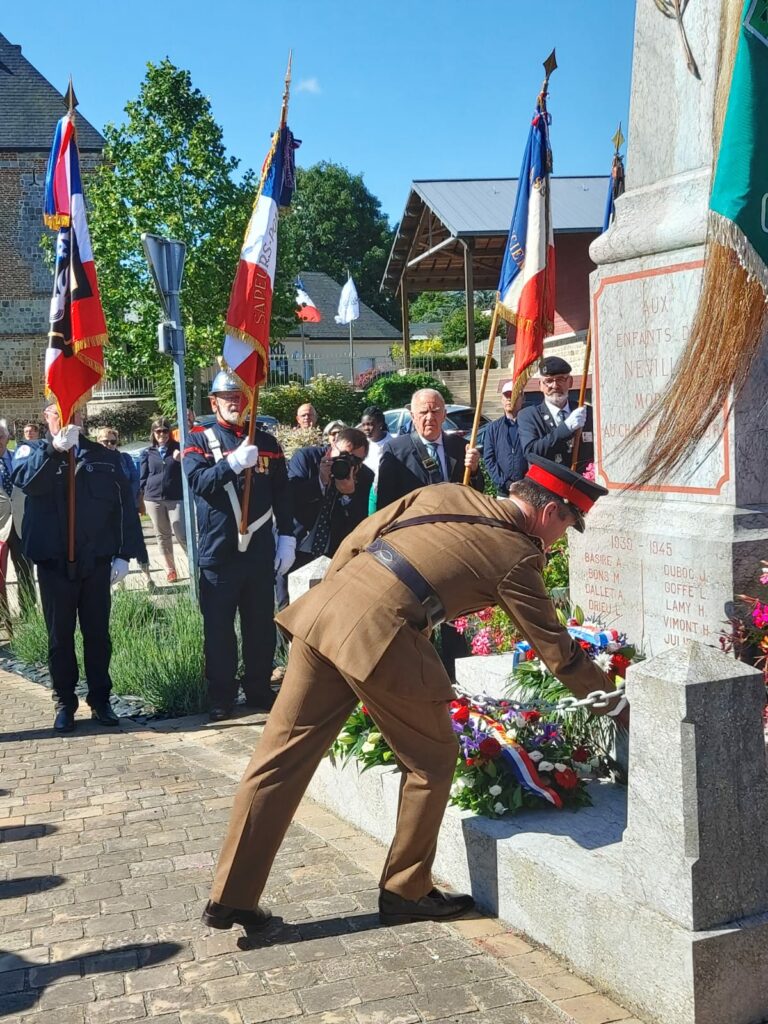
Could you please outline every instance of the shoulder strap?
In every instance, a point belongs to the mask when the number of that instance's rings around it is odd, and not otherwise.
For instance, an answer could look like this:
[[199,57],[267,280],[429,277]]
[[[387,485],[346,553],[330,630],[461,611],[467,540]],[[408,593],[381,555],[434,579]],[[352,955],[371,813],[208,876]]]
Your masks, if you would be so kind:
[[411,526],[421,525],[430,523],[453,522],[476,524],[499,528],[518,533],[522,532],[518,525],[494,518],[467,514],[454,514],[444,513],[413,517],[404,521],[396,521],[381,531],[379,536],[383,536],[397,530]]
[[[229,499],[237,530],[238,548],[241,552],[247,549],[252,535],[273,517],[271,505],[265,513],[249,525],[246,535],[240,533],[239,527],[241,511],[240,503],[233,483],[229,481],[225,485],[224,489]],[[212,428],[208,428],[204,431],[216,463],[222,460],[223,456],[220,440]]]

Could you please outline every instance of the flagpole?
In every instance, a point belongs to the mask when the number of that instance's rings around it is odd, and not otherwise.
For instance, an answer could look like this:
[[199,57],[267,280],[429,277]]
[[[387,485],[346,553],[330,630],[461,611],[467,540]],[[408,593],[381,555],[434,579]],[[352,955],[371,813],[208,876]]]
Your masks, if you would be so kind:
[[[240,530],[241,535],[246,535],[248,531],[249,505],[253,467],[247,467],[244,476],[244,488],[242,500]],[[292,63],[292,50],[290,50],[284,84],[284,88],[278,132],[278,145],[280,135],[287,122]],[[255,440],[256,416],[260,388],[257,384],[252,391],[249,408],[249,419],[248,444],[253,445]],[[271,164],[271,160],[264,168],[259,187],[259,193],[265,183]],[[264,373],[268,376],[270,366],[266,365]]]
[[353,328],[353,321],[349,320],[349,346],[350,368],[350,373],[351,375],[350,382],[354,387],[354,351]]
[[[74,446],[68,450],[68,459],[67,516],[67,575],[70,580],[76,579],[76,502],[75,497],[76,475],[76,460]],[[76,127],[74,121],[74,110],[76,101],[71,74],[67,93],[68,111],[73,127],[73,144],[77,145]],[[72,228],[70,224],[70,233]]]

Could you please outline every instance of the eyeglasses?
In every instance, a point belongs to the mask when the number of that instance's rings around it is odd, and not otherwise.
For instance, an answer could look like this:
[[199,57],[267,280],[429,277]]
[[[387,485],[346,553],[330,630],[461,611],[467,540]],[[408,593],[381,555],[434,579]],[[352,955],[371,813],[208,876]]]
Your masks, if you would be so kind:
[[169,433],[169,429],[167,428],[155,428],[154,432],[158,434],[167,434]]
[[566,384],[570,376],[567,375],[562,374],[549,377],[542,378],[542,382],[547,388],[558,384]]
[[100,442],[104,445],[113,446],[117,446],[118,442],[117,438],[105,438]]

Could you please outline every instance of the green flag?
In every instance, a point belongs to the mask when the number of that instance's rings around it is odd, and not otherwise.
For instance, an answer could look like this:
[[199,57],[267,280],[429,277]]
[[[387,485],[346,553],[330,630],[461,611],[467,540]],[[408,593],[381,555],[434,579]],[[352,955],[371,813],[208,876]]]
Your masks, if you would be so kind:
[[768,0],[746,0],[744,8],[710,205],[710,224],[714,240],[735,251],[748,276],[758,282],[768,294],[768,152],[764,129],[768,112]]

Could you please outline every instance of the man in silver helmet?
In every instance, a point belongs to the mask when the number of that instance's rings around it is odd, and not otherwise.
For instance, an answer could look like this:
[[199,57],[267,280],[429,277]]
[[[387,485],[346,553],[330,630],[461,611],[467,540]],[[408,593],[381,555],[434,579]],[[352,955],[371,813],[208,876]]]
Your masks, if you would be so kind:
[[[286,573],[295,559],[295,539],[292,535],[293,522],[284,454],[273,435],[256,428],[253,443],[248,442],[248,425],[241,423],[243,394],[234,375],[224,369],[215,376],[209,393],[216,424],[189,434],[182,463],[195,499],[199,537],[200,601],[204,624],[205,667],[211,721],[221,721],[231,715],[241,682],[247,706],[269,711],[275,699],[270,684],[275,646],[274,593],[275,573]],[[251,469],[247,533],[241,535],[240,524],[247,469]],[[235,615],[240,615],[244,672],[242,680],[236,679],[238,660]]]

